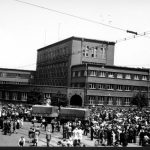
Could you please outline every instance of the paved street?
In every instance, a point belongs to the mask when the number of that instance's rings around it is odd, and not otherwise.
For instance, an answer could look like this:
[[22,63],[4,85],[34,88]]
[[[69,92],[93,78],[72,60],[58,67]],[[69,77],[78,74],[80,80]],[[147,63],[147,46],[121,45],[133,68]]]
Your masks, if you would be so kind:
[[[12,135],[3,135],[3,134],[0,129],[0,146],[18,146],[18,141],[21,136],[24,136],[26,140],[26,146],[29,147],[27,146],[32,146],[31,142],[30,144],[30,139],[28,137],[28,132],[29,128],[33,125],[29,122],[24,122],[24,127],[18,130],[17,129],[17,134],[13,133]],[[62,133],[54,132],[53,134],[52,132],[51,147],[55,147],[57,146],[57,142],[61,140],[62,138]],[[41,129],[41,133],[39,137],[38,147],[39,146],[45,147],[46,146],[45,133],[47,133],[43,130],[45,129]],[[92,141],[91,142],[90,137],[84,136],[83,137],[82,143],[83,143],[88,147],[93,147],[94,145],[95,139]],[[138,144],[134,144],[130,143],[129,142],[128,147],[139,147]],[[35,125],[39,125],[37,122]],[[50,125],[47,127],[50,128]]]

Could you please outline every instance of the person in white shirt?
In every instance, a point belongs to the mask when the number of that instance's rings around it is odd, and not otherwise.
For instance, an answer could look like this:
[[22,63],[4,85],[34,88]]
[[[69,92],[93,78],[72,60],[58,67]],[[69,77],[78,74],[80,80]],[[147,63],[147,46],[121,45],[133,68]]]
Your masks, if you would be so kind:
[[78,140],[78,128],[76,127],[73,131],[73,140]]
[[78,139],[80,142],[80,144],[82,140],[83,130],[82,131],[80,127],[78,130]]

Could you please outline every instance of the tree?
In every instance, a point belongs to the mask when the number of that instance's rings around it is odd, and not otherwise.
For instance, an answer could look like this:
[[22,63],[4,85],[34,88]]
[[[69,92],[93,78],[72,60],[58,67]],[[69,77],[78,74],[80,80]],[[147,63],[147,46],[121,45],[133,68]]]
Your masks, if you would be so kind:
[[27,99],[27,103],[30,104],[34,104],[32,105],[37,104],[43,104],[44,100],[44,94],[38,89],[33,89],[32,91],[28,93]]
[[139,109],[143,109],[141,108],[149,106],[148,105],[148,99],[146,95],[143,93],[139,92],[135,94],[132,99],[130,104],[132,105],[136,105]]

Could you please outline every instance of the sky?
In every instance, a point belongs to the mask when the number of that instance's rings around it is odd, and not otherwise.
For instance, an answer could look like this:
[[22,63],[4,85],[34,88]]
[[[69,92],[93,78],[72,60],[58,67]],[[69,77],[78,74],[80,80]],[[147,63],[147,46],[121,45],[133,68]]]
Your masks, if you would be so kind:
[[[115,56],[114,65],[119,66],[146,68],[150,68],[150,29],[150,0],[0,0],[0,68],[20,69],[31,70],[35,70],[36,68],[37,50],[43,47],[73,36],[116,42],[115,47]],[[138,36],[134,34],[126,32],[127,30],[137,32]]]

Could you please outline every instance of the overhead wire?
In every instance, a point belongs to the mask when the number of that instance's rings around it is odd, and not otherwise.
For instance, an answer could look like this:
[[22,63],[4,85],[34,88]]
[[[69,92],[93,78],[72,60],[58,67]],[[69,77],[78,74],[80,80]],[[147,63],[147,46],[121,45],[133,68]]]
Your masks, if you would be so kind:
[[60,14],[65,15],[76,18],[82,20],[89,22],[98,24],[111,28],[122,31],[128,33],[134,34],[134,36],[129,37],[117,40],[116,39],[116,43],[128,40],[135,39],[135,38],[143,36],[147,38],[150,38],[149,36],[147,36],[145,35],[150,33],[143,32],[145,33],[143,34],[144,33],[140,34],[139,33],[129,30],[128,30],[118,27],[107,24],[101,22],[86,18],[78,16],[68,13],[60,11],[53,9],[43,6],[42,6],[35,4],[19,0],[13,0],[15,1],[26,4],[32,6],[36,7],[50,11],[55,12]]
[[23,1],[19,0],[13,0],[15,1],[29,5],[43,9],[54,12],[65,15],[76,18],[81,20],[88,21],[89,22],[98,24],[108,27],[118,30],[126,32],[127,30],[124,29],[119,27],[114,26],[107,24],[101,22],[86,18],[78,16],[68,13],[60,11],[54,9],[48,8],[44,6],[42,6],[35,4]]
[[117,43],[129,40],[137,38],[142,36],[150,39],[150,36],[145,36],[149,34],[150,34],[150,31],[149,31],[142,33],[138,33],[135,35],[128,37],[116,40],[115,43]]

